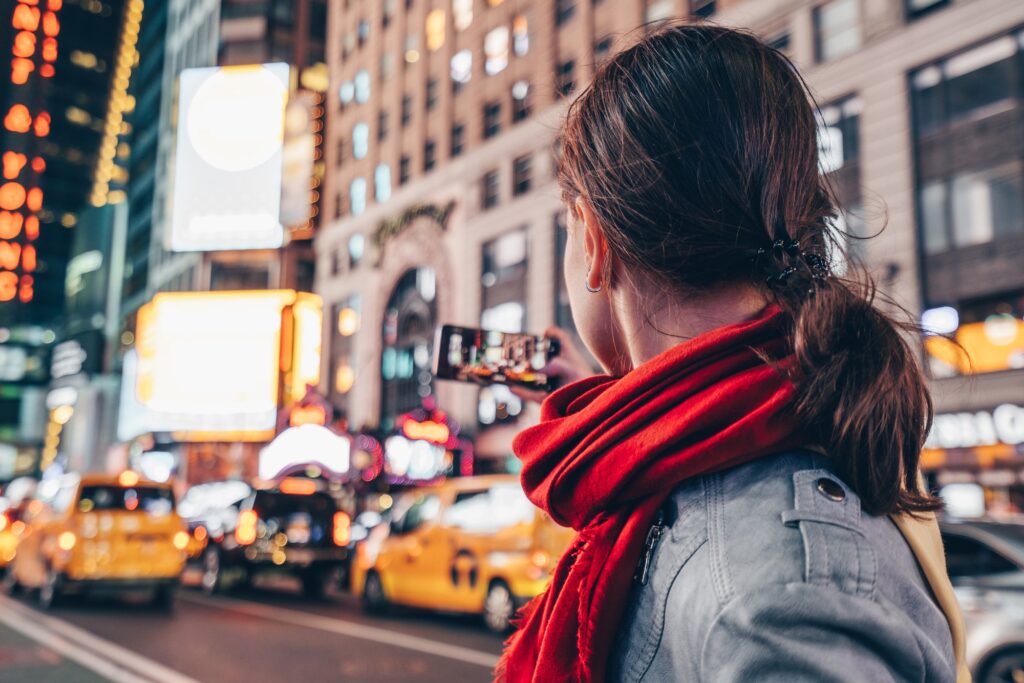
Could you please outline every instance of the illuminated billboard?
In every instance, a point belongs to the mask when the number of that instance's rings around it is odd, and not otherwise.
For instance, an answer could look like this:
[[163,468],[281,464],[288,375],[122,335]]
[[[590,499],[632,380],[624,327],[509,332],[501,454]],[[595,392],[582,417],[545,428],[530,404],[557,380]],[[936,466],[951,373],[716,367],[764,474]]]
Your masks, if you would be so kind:
[[289,87],[289,68],[286,63],[258,65],[185,69],[180,76],[171,227],[166,246],[173,251],[203,251],[275,248],[283,245],[284,233],[281,221],[281,192],[285,117]]
[[286,385],[319,383],[319,344],[307,341],[312,334],[320,335],[320,297],[288,290],[234,292],[161,293],[139,310],[136,343],[138,358],[134,396],[145,409],[148,431],[169,431],[187,441],[220,440],[264,441],[274,437],[279,405],[290,402],[293,395]]

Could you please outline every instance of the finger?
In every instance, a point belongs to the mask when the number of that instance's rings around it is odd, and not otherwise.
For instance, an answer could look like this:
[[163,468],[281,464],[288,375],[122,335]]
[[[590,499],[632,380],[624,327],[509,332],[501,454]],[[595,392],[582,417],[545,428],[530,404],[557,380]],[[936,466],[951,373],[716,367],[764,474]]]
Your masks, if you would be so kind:
[[511,393],[523,400],[532,402],[541,403],[548,395],[547,393],[542,391],[529,389],[511,384],[510,389]]

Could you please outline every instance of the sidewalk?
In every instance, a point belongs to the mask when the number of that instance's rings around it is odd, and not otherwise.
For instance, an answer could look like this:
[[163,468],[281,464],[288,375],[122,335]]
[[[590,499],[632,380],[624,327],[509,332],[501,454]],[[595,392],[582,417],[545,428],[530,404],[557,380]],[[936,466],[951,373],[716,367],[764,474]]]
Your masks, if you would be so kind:
[[106,683],[108,679],[104,678],[53,650],[24,636],[4,624],[0,623],[0,681],[6,683]]

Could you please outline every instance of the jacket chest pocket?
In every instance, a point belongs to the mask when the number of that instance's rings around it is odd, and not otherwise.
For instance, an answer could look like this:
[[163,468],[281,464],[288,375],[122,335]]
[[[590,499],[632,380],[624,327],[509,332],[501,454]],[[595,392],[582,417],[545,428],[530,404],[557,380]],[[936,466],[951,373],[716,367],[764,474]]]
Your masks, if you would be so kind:
[[629,600],[619,628],[620,638],[610,659],[608,681],[634,683],[642,680],[650,667],[660,644],[665,626],[665,615],[669,594],[682,569],[707,539],[705,523],[701,520],[693,524],[693,533],[680,533],[679,528],[666,528],[650,555],[644,583],[634,579]]

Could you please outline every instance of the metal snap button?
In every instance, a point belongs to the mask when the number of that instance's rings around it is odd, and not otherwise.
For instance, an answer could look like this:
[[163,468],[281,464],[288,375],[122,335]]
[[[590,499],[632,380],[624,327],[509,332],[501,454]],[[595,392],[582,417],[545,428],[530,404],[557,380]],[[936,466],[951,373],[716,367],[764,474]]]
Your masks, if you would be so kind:
[[840,502],[844,500],[846,496],[845,490],[835,481],[829,478],[824,477],[817,480],[816,485],[818,491],[827,498],[835,502]]

